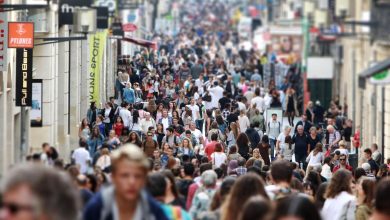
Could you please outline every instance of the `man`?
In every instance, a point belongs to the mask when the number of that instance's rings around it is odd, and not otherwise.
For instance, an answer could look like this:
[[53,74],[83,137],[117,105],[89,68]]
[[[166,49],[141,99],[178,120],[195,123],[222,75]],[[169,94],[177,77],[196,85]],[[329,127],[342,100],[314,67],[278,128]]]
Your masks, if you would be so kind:
[[80,194],[82,199],[82,202],[83,206],[89,202],[89,201],[93,196],[93,194],[88,187],[88,179],[85,175],[81,174],[76,177],[76,182],[79,189]]
[[247,172],[247,168],[245,166],[246,162],[245,158],[241,157],[240,157],[237,162],[238,163],[238,167],[235,170],[235,171],[237,175],[238,176],[245,175]]
[[353,168],[349,165],[347,163],[347,156],[345,154],[341,154],[339,157],[339,164],[334,167],[332,172],[335,173],[337,170],[342,169],[346,169],[352,172]]
[[188,106],[186,107],[192,111],[192,121],[194,122],[200,118],[200,110],[199,106],[195,103],[195,99],[193,98],[191,98],[190,105],[186,105]]
[[255,68],[254,73],[251,77],[250,80],[255,82],[257,85],[262,79],[261,74],[260,76],[259,71],[260,70],[256,69]]
[[166,130],[166,134],[163,138],[162,141],[162,145],[163,147],[165,143],[167,143],[176,150],[173,151],[176,152],[178,147],[179,147],[180,142],[180,138],[175,135],[174,136],[174,132],[173,128],[169,127]]
[[238,96],[237,100],[238,108],[241,112],[241,110],[246,110],[246,106],[243,102],[243,97],[242,96]]
[[313,111],[314,115],[313,118],[314,116],[314,124],[318,125],[319,124],[324,122],[324,115],[325,111],[323,107],[321,105],[320,101],[317,100],[314,107]]
[[271,180],[273,184],[271,185],[266,186],[265,189],[267,193],[271,200],[274,200],[282,198],[292,194],[292,191],[290,187],[290,183],[292,178],[293,172],[293,170],[289,162],[285,160],[278,160],[273,162],[272,161],[271,170]]
[[219,101],[223,96],[224,89],[221,87],[217,81],[214,81],[213,85],[215,86],[213,87],[209,87],[208,90],[209,94],[210,92],[211,98],[211,108],[218,108],[219,102]]
[[378,167],[382,162],[382,155],[378,149],[378,145],[374,143],[374,144],[371,145],[372,156],[373,160],[377,163]]
[[118,105],[114,102],[116,101],[114,97],[111,97],[109,98],[111,103],[113,107],[112,107],[114,112],[116,112],[116,111],[118,107]]
[[309,141],[307,136],[304,132],[304,129],[302,125],[299,125],[297,129],[297,133],[295,134],[293,138],[293,142],[295,145],[294,151],[295,155],[295,160],[299,165],[302,164],[302,168],[305,169],[306,169],[306,158],[308,155],[310,150]]
[[97,220],[102,219],[106,220],[123,219],[159,219],[166,220],[168,219],[159,203],[148,195],[144,190],[146,184],[147,176],[150,164],[148,160],[140,148],[132,144],[128,144],[112,152],[112,172],[111,177],[113,185],[104,189],[93,197],[84,209],[83,218],[85,220]]
[[144,112],[144,116],[145,118],[141,120],[141,121],[140,125],[142,130],[144,133],[145,135],[148,132],[150,127],[154,127],[152,128],[156,129],[156,125],[155,121],[151,116],[149,112]]
[[186,130],[180,137],[181,141],[185,138],[186,138],[190,140],[193,147],[197,146],[200,142],[199,141],[192,132],[191,130]]
[[256,104],[256,108],[261,112],[264,112],[265,108],[264,102],[264,98],[260,96],[260,88],[256,88],[255,91],[255,96],[251,101],[251,105],[252,105]]
[[309,131],[312,126],[312,125],[307,119],[307,115],[305,114],[303,114],[301,120],[296,124],[295,131],[293,132],[297,133],[297,129],[299,125],[302,125],[304,129],[305,134],[309,135]]
[[277,114],[275,113],[273,113],[271,117],[272,117],[272,119],[267,125],[267,131],[266,131],[268,135],[271,148],[271,159],[273,160],[275,156],[274,155],[275,148],[277,140],[277,138],[281,132],[281,124],[277,119]]
[[81,203],[77,189],[72,182],[70,176],[53,168],[36,164],[27,163],[15,166],[2,178],[2,201],[0,211],[0,219],[5,220],[64,220],[79,219],[79,212],[81,207]]
[[158,144],[156,140],[153,140],[153,133],[151,132],[147,132],[145,141],[142,144],[142,148],[146,156],[152,158],[155,150],[158,149]]
[[50,151],[50,147],[49,143],[46,143],[46,142],[42,144],[42,152],[40,156],[41,160],[42,163],[46,165],[49,165],[49,159],[48,155]]
[[218,103],[219,101],[219,108],[222,109],[226,108],[227,104],[230,104],[231,102],[230,98],[228,97],[228,93],[227,91],[223,91],[223,97],[220,99],[219,99]]
[[211,142],[208,143],[205,148],[204,151],[210,162],[211,160],[211,154],[215,152],[215,147],[217,143],[220,143],[216,140],[218,140],[218,135],[217,133],[213,133],[211,136]]
[[131,118],[131,114],[129,110],[128,111],[129,104],[125,102],[123,102],[119,111],[119,115],[122,119],[124,128],[127,129],[128,129],[130,124]]
[[375,176],[379,170],[379,167],[375,161],[373,160],[372,155],[372,151],[368,148],[364,150],[364,156],[367,161],[367,163],[369,163],[371,167],[371,170]]
[[[191,208],[194,196],[197,191],[202,185],[201,176],[194,179],[194,183],[189,186],[187,198],[186,205],[187,210],[189,210]],[[210,163],[204,163],[199,166],[200,175],[201,175],[208,170],[212,170],[212,164]]]
[[169,117],[168,115],[168,111],[165,109],[164,109],[162,114],[162,118],[160,118],[158,123],[163,125],[163,129],[165,130],[172,125],[172,117]]
[[180,136],[184,131],[185,133],[185,130],[183,126],[179,124],[179,119],[177,117],[173,117],[172,121],[173,123],[171,127],[173,128],[175,133]]
[[88,168],[88,163],[91,162],[91,158],[89,152],[86,148],[87,148],[87,142],[84,138],[80,138],[79,141],[79,147],[73,151],[72,158],[74,162],[77,166],[79,166],[80,173],[84,174],[87,172]]
[[370,220],[386,220],[390,219],[390,196],[389,198],[390,192],[390,180],[389,178],[385,178],[380,181],[379,182],[376,187],[374,210],[373,214],[371,215]]
[[203,137],[202,132],[198,129],[197,128],[195,123],[193,122],[191,122],[190,125],[190,130],[192,134],[195,138],[197,142],[197,143],[202,144],[203,142]]
[[284,127],[283,132],[278,135],[276,145],[276,151],[279,151],[280,150],[280,146],[285,143],[285,137],[289,135],[290,135],[291,131],[292,128],[288,125]]
[[203,131],[203,127],[205,112],[205,105],[203,104],[202,97],[199,97],[197,101],[197,105],[199,108],[199,118],[195,121],[197,128],[201,131]]
[[183,167],[184,173],[184,177],[178,180],[177,183],[177,187],[180,194],[184,196],[185,202],[187,199],[188,192],[190,185],[194,183],[193,176],[195,169],[194,165],[191,163],[184,163]]
[[191,74],[193,79],[198,79],[201,74],[202,73],[204,69],[202,63],[202,62],[199,58],[198,62],[191,67]]
[[326,142],[326,146],[333,152],[338,148],[338,144],[341,139],[341,136],[339,132],[335,129],[333,125],[328,125],[327,127]]

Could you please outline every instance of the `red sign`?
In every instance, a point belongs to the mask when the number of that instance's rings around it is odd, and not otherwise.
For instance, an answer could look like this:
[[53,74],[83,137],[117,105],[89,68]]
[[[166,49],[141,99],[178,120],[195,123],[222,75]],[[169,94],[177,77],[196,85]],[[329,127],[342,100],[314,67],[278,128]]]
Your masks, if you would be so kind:
[[33,48],[34,46],[34,23],[32,22],[9,22],[8,25],[8,48]]
[[124,32],[133,32],[137,30],[138,28],[135,24],[129,23],[125,24],[123,24],[122,27]]

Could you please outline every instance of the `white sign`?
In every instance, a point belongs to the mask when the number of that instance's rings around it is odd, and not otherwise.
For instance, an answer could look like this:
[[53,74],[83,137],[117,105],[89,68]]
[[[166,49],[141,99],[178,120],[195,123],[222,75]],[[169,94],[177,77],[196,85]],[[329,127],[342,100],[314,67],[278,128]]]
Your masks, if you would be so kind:
[[334,71],[334,61],[332,57],[310,57],[308,58],[307,67],[307,79],[333,79]]
[[42,126],[42,80],[34,80],[32,84],[32,103],[31,107],[30,116],[31,125],[34,126]]

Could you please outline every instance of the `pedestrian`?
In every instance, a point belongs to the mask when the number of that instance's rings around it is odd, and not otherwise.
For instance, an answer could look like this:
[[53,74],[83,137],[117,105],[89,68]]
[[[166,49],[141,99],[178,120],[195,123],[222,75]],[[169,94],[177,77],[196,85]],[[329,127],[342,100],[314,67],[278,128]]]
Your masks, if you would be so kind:
[[86,148],[88,147],[86,139],[82,138],[80,138],[79,141],[79,147],[73,151],[72,156],[71,156],[74,163],[75,164],[79,167],[80,173],[85,174],[87,171],[88,166],[87,162],[92,160],[90,154]]

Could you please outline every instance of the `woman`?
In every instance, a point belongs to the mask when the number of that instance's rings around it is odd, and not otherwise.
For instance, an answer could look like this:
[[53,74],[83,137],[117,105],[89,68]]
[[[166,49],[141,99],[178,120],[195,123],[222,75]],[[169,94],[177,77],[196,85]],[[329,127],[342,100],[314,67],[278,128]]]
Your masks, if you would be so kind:
[[131,143],[136,145],[140,147],[141,147],[142,143],[138,134],[139,133],[137,133],[133,131],[131,133],[130,131],[129,138],[129,139],[127,143]]
[[113,124],[113,128],[117,137],[120,137],[122,135],[124,126],[123,124],[123,120],[122,120],[121,116],[118,116],[116,119],[116,121],[114,125]]
[[311,152],[310,153],[306,159],[306,162],[308,162],[308,167],[310,166],[312,167],[321,166],[324,160],[323,147],[321,143],[317,143],[317,144],[313,151]]
[[218,127],[220,131],[224,134],[225,134],[227,130],[227,126],[222,116],[223,115],[220,115],[216,116],[216,122],[218,123]]
[[294,125],[294,118],[297,114],[298,115],[297,103],[297,99],[295,93],[295,92],[291,87],[287,89],[286,93],[285,102],[286,110],[286,114],[288,118],[289,125],[293,127]]
[[109,154],[109,150],[107,148],[103,148],[101,151],[101,155],[98,159],[96,163],[96,167],[100,168],[103,172],[104,171],[111,166],[111,160]]
[[191,139],[185,138],[182,141],[181,145],[178,149],[178,154],[177,152],[178,157],[182,157],[184,155],[188,155],[191,159],[194,155],[194,152],[192,144],[190,140]]
[[240,130],[240,132],[244,133],[249,126],[250,128],[250,122],[246,114],[245,115],[245,110],[241,110],[240,113],[240,115],[238,117],[238,122]]
[[290,135],[287,135],[285,138],[285,143],[282,143],[280,146],[280,153],[283,157],[285,160],[292,161],[292,156],[294,153],[295,146],[292,139]]
[[90,122],[89,126],[92,128],[96,121],[97,117],[99,113],[99,111],[96,106],[96,103],[95,102],[91,102],[90,108],[88,109],[87,113],[87,117],[89,124]]
[[80,127],[79,128],[79,138],[84,138],[86,141],[89,137],[91,132],[89,126],[88,119],[86,118],[84,118],[81,123]]
[[221,167],[222,164],[226,164],[227,160],[226,154],[223,152],[222,151],[223,149],[221,144],[219,143],[218,142],[215,146],[215,152],[211,154],[212,164],[214,168],[218,168]]
[[237,210],[242,210],[246,201],[253,196],[262,195],[270,204],[269,198],[265,190],[265,185],[262,179],[258,175],[249,173],[238,178],[232,188],[230,195],[225,202],[222,207],[222,218],[220,219],[227,220],[235,220],[239,218],[240,213],[241,212]]
[[223,142],[224,142],[225,138],[225,135],[220,131],[218,127],[218,123],[215,121],[213,121],[211,125],[210,129],[208,133],[208,140],[211,140],[211,135],[214,133],[218,134],[218,140],[219,140]]
[[367,178],[361,178],[358,183],[357,186],[357,203],[356,216],[356,220],[368,220],[373,210],[374,195],[375,189],[375,181],[372,180]]
[[175,177],[174,176],[170,170],[165,170],[162,172],[166,178],[167,182],[167,186],[165,194],[165,204],[168,204],[174,206],[179,206],[184,209],[186,208],[185,203],[185,201],[183,197],[179,195],[175,181]]
[[129,126],[129,130],[131,131],[135,131],[139,136],[142,132],[142,129],[140,125],[139,115],[138,111],[133,111],[133,115],[132,120]]
[[309,101],[307,105],[307,107],[305,113],[307,116],[307,120],[312,123],[313,123],[314,119],[314,114],[313,109],[314,111],[314,106],[312,101]]
[[170,103],[169,101],[168,111],[168,115],[169,117],[173,117],[173,112],[176,112],[177,110],[177,108],[175,102],[171,101]]
[[232,160],[238,160],[241,156],[237,151],[237,147],[236,145],[232,145],[229,149],[228,155],[227,157],[227,161],[230,162]]
[[276,208],[275,213],[274,220],[311,220],[321,220],[321,217],[313,202],[311,202],[309,198],[305,196],[299,195],[292,195],[278,200],[276,203]]
[[244,133],[240,133],[237,138],[238,153],[244,158],[247,160],[249,159],[250,155],[250,150],[251,152],[249,145],[249,140],[246,134]]
[[97,126],[99,130],[100,134],[104,135],[103,136],[103,137],[107,136],[105,134],[105,126],[103,122],[103,120],[104,120],[102,115],[98,115],[96,119],[96,123],[95,126]]
[[131,87],[131,83],[129,82],[127,83],[126,84],[126,88],[123,89],[123,99],[126,103],[133,104],[135,103],[135,93],[133,89]]
[[96,152],[102,145],[104,141],[104,137],[100,132],[100,130],[98,126],[94,126],[96,127],[93,127],[91,136],[89,138],[87,141],[88,145],[88,150],[90,154],[90,157],[93,158]]
[[150,130],[148,133],[147,131],[146,137],[143,143],[142,144],[142,148],[146,156],[151,158],[152,157],[155,150],[158,149],[158,142],[154,140],[153,141],[153,136],[154,136],[152,132]]
[[262,196],[258,195],[259,196],[255,196],[251,197],[248,201],[246,201],[239,219],[242,220],[271,220],[272,218],[272,213],[273,209],[271,203],[267,199]]
[[160,147],[161,148],[162,148],[161,143],[162,145],[162,140],[165,135],[163,127],[163,124],[159,123],[158,125],[157,123],[156,130],[155,134],[156,132],[157,141]]
[[162,118],[162,114],[164,109],[164,107],[162,103],[160,103],[159,105],[158,103],[157,109],[154,113],[155,121],[157,122]]
[[267,135],[264,135],[262,138],[261,142],[259,143],[257,147],[259,150],[260,154],[264,161],[265,165],[269,166],[270,164],[269,152],[270,148],[269,139]]
[[213,118],[212,113],[213,111],[209,109],[207,109],[206,112],[206,133],[207,135],[210,129],[211,129],[211,125],[214,120],[214,116]]
[[116,148],[120,146],[121,143],[119,139],[116,135],[115,131],[113,130],[112,129],[109,133],[108,139],[107,142],[110,146],[111,145],[112,148]]
[[105,135],[107,136],[109,132],[112,128],[113,122],[114,124],[114,119],[115,111],[111,102],[107,102],[105,105],[105,109],[103,111],[103,118],[104,116],[103,122],[105,126]]
[[179,114],[177,110],[175,111],[173,111],[172,115],[174,116],[171,118],[177,118],[178,120],[178,124],[182,126],[184,126],[184,123],[181,117],[179,117]]
[[308,137],[309,147],[310,147],[309,151],[313,151],[316,145],[321,142],[321,140],[319,136],[317,134],[317,128],[313,126],[309,130],[310,135]]
[[192,111],[193,110],[189,109],[186,105],[185,110],[182,115],[182,118],[185,129],[189,129],[189,127],[192,121],[193,121],[192,118],[193,118],[192,115]]
[[252,154],[253,152],[253,156],[247,161],[246,166],[248,168],[254,165],[255,163],[255,161],[259,161],[260,167],[259,166],[260,170],[264,165],[264,161],[261,156],[260,153],[259,149],[258,148],[254,148]]
[[237,124],[235,122],[231,122],[233,123],[230,123],[230,130],[227,136],[227,141],[229,149],[231,146],[236,144],[236,140],[238,136],[239,133]]
[[342,220],[344,219],[351,220],[355,219],[356,199],[352,192],[352,188],[354,187],[354,181],[352,175],[349,171],[344,169],[341,169],[334,173],[329,185],[327,189],[325,194],[326,200],[323,208],[321,212],[323,220]]

